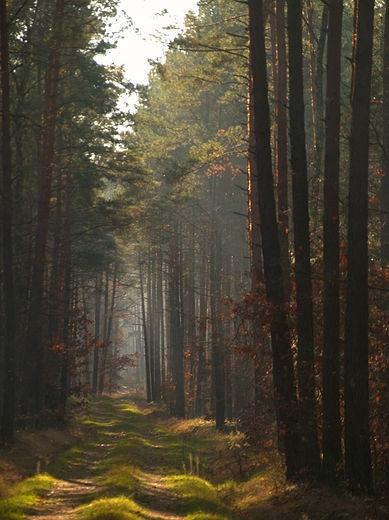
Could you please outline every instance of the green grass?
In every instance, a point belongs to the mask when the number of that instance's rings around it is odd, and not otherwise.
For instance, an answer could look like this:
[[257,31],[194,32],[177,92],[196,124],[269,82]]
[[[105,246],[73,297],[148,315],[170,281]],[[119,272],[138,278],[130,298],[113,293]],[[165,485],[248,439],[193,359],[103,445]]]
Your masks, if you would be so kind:
[[96,500],[89,504],[80,508],[77,513],[77,517],[81,520],[137,520],[140,518],[147,518],[146,514],[143,508],[141,507],[132,500],[126,497],[118,497],[114,498],[104,498]]
[[164,479],[168,488],[177,496],[178,502],[177,510],[181,513],[198,514],[223,514],[222,518],[230,518],[230,512],[227,507],[222,504],[219,498],[217,488],[206,480],[198,477],[183,475],[171,477]]
[[40,496],[51,489],[56,481],[56,479],[50,475],[46,474],[42,474],[22,481],[14,486],[9,491],[8,496],[1,500],[0,501],[0,518],[10,520],[20,520],[24,519],[27,512],[30,509],[36,504]]

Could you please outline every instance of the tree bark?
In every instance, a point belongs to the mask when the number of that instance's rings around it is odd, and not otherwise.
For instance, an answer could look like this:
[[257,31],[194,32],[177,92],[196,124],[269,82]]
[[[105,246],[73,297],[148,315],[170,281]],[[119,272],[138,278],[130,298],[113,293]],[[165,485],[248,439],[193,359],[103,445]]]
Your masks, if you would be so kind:
[[345,466],[346,476],[354,490],[369,490],[371,485],[371,471],[369,405],[368,358],[369,347],[368,340],[368,191],[370,102],[374,12],[374,0],[356,0],[355,5],[352,90],[351,99],[350,171],[349,186],[348,243],[348,262],[345,339]]
[[100,338],[100,328],[101,306],[102,277],[101,274],[96,275],[95,286],[95,345],[93,355],[93,366],[92,387],[92,391],[93,395],[96,395],[98,388],[98,382],[99,360]]
[[140,286],[141,296],[141,307],[144,338],[145,365],[146,388],[147,402],[152,402],[151,384],[150,361],[150,352],[148,336],[147,323],[146,319],[145,298],[144,292],[143,275],[142,262],[140,259],[139,264]]
[[45,99],[46,103],[43,124],[40,173],[40,182],[36,233],[35,238],[35,252],[31,283],[30,303],[28,316],[27,335],[27,362],[25,370],[27,395],[30,403],[29,411],[34,414],[40,414],[44,405],[44,378],[42,378],[44,353],[42,343],[44,274],[46,262],[46,247],[48,232],[50,209],[50,203],[52,179],[57,111],[61,45],[61,35],[65,0],[56,0],[53,24],[53,34],[46,80]]
[[109,302],[109,266],[107,266],[105,273],[105,278],[104,301],[103,325],[102,338],[102,346],[100,354],[99,363],[98,391],[99,394],[102,394],[104,385],[104,379],[105,365],[107,353],[106,337],[107,333],[108,316],[109,312],[108,308]]
[[161,252],[156,250],[154,254],[155,255],[153,276],[154,280],[153,287],[153,306],[155,310],[155,399],[159,402],[161,398],[161,355],[162,333],[162,329],[163,311],[161,303],[162,285],[162,257]]
[[165,321],[164,288],[164,284],[163,267],[164,265],[162,248],[160,248],[158,256],[158,286],[157,290],[158,294],[158,302],[160,314],[160,377],[161,377],[160,381],[161,387],[159,391],[164,394],[165,390],[166,377],[165,352]]
[[313,191],[314,197],[316,198],[315,202],[317,207],[319,195],[319,180],[322,174],[322,155],[324,136],[324,91],[323,87],[324,79],[324,68],[323,63],[324,61],[326,38],[327,40],[329,11],[328,5],[324,2],[322,13],[321,27],[317,50],[316,77],[315,76],[317,99],[317,128],[315,152],[315,177],[316,187]]
[[272,307],[271,320],[271,330],[273,361],[273,374],[275,393],[279,408],[281,431],[284,437],[286,468],[286,473],[288,480],[296,475],[299,470],[298,458],[299,446],[299,438],[297,429],[298,421],[298,409],[293,366],[293,360],[286,317],[282,270],[273,184],[272,163],[270,141],[270,122],[267,79],[266,74],[266,59],[263,16],[263,0],[249,0],[250,59],[253,81],[253,90],[255,121],[255,150],[258,172],[257,176],[265,279],[267,300]]
[[294,237],[295,271],[297,312],[298,358],[298,381],[301,448],[301,465],[308,472],[317,473],[320,468],[320,458],[316,412],[316,403],[314,369],[314,340],[312,292],[310,256],[309,214],[307,168],[304,117],[304,100],[302,50],[302,13],[300,0],[288,0],[289,69],[290,95],[289,103],[293,208]]
[[71,317],[71,277],[72,273],[71,252],[71,217],[72,195],[72,175],[68,169],[66,183],[65,218],[63,233],[63,250],[62,252],[64,269],[65,273],[64,280],[63,309],[63,330],[62,334],[65,351],[61,363],[60,385],[59,400],[59,404],[64,411],[67,404],[67,399],[69,392],[69,359],[71,355],[70,341]]
[[[210,307],[211,329],[212,355],[212,371],[215,405],[215,412],[216,428],[222,428],[225,421],[225,361],[224,348],[219,312],[219,303],[221,296],[221,283],[222,253],[222,247],[218,232],[216,225],[215,207],[213,207],[211,217],[211,237],[210,260]],[[214,180],[213,193],[212,197],[215,198],[215,177]]]
[[13,205],[12,172],[11,134],[10,85],[9,56],[8,33],[7,6],[6,0],[0,0],[0,7],[1,94],[2,109],[1,124],[2,133],[1,140],[2,164],[2,186],[3,190],[2,197],[3,206],[2,211],[2,240],[4,307],[5,321],[5,335],[3,397],[3,407],[1,421],[1,439],[7,443],[12,443],[14,439],[14,425],[17,405],[16,386],[17,373],[16,368],[16,334],[17,328],[14,290],[13,247]]
[[339,365],[340,307],[339,298],[339,171],[340,149],[339,143],[340,133],[341,102],[340,95],[341,67],[341,44],[343,0],[331,0],[329,7],[327,66],[325,136],[324,193],[324,216],[323,220],[324,254],[323,276],[324,280],[324,312],[322,370],[323,402],[323,436],[322,440],[323,458],[322,470],[325,480],[332,480],[342,459],[339,378],[340,380]]
[[204,247],[201,257],[200,276],[199,314],[199,328],[198,351],[197,376],[196,387],[196,401],[195,412],[197,417],[204,413],[205,406],[204,405],[205,397],[204,399],[206,376],[206,343],[207,321],[207,306],[206,267],[207,263],[206,254],[206,248]]
[[289,247],[289,228],[290,230],[289,217],[288,176],[288,168],[287,103],[287,62],[286,47],[285,24],[285,0],[276,0],[276,18],[277,40],[277,70],[278,78],[277,82],[276,105],[277,153],[277,185],[278,207],[279,236],[282,268],[283,266],[284,287],[286,298],[289,299],[292,291],[291,286],[290,274]]
[[[104,346],[102,350],[101,359],[101,364],[99,374],[99,393],[102,394],[104,390],[106,379],[106,368],[108,353],[110,345],[112,329],[113,317],[115,306],[116,293],[117,285],[117,266],[115,263],[114,268],[112,283],[112,289],[110,306],[108,312],[107,320],[106,331],[104,335]],[[108,280],[108,269],[107,271],[107,282]]]
[[383,174],[381,180],[381,191],[380,196],[381,202],[380,206],[381,212],[381,259],[383,268],[387,268],[389,263],[389,116],[389,28],[389,2],[386,0],[384,34],[383,78],[383,142],[382,165]]
[[177,234],[177,226],[173,226],[173,231],[174,235],[171,241],[169,255],[170,253],[169,264],[169,343],[169,351],[170,363],[172,374],[172,389],[170,406],[172,414],[177,417],[183,418],[185,414],[184,374],[183,360],[184,340],[181,319],[181,306],[182,302],[180,296],[180,260],[179,242]]
[[147,269],[147,326],[148,338],[149,352],[150,374],[151,396],[151,401],[156,402],[155,385],[155,339],[154,318],[155,308],[153,305],[153,300],[152,296],[153,290],[153,281],[154,263],[152,251],[149,244],[148,252]]

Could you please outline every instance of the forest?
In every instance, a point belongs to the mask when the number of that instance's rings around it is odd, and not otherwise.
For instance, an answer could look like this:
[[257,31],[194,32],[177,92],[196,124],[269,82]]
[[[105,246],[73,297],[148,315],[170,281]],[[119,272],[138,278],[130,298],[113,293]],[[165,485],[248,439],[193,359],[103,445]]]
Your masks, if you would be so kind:
[[[145,395],[147,404],[165,405],[171,418],[186,420],[201,418],[211,423],[217,435],[236,429],[259,452],[277,452],[281,457],[286,481],[319,481],[327,485],[343,483],[351,493],[371,494],[389,474],[389,2],[373,0],[198,0],[198,12],[188,12],[183,30],[171,40],[164,57],[153,62],[148,85],[135,85],[126,79],[122,66],[100,64],[99,58],[115,46],[109,28],[119,6],[118,0],[0,0],[1,94],[0,424],[1,450],[11,447],[20,431],[66,424],[72,406],[114,394],[125,384]],[[136,108],[130,112],[120,100],[131,94],[137,96]]]

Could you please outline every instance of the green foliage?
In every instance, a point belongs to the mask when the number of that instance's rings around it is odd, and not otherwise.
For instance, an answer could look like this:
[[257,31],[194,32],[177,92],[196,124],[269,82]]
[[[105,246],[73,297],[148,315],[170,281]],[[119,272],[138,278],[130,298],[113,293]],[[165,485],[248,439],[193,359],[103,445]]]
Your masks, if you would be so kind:
[[[221,137],[232,125],[237,126],[236,121],[240,120],[245,111],[245,83],[232,77],[244,77],[247,64],[245,53],[239,45],[238,39],[227,33],[235,32],[239,35],[244,35],[244,27],[240,24],[245,18],[245,10],[234,2],[224,0],[211,7],[201,3],[198,17],[192,14],[187,17],[188,30],[175,40],[166,56],[165,64],[156,63],[150,77],[150,84],[146,92],[142,96],[140,105],[134,119],[137,146],[147,154],[147,160],[153,170],[157,172],[167,164],[174,160],[177,166],[186,164],[199,165],[210,164],[226,153],[242,153],[244,148],[241,140],[234,148]],[[242,50],[241,59],[235,59]],[[242,95],[241,99],[236,95],[237,91]]]
[[40,496],[51,489],[56,481],[55,478],[48,474],[42,474],[22,481],[13,487],[9,492],[7,497],[0,500],[0,517],[9,520],[22,520],[25,516],[26,512],[36,504]]

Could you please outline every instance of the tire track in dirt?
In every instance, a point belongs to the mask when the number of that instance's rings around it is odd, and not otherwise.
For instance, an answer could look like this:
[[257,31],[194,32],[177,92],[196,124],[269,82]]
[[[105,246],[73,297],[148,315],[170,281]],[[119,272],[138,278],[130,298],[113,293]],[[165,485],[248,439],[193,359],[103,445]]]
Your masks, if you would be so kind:
[[[94,476],[99,463],[114,447],[125,435],[118,426],[107,425],[105,433],[111,442],[102,444],[96,443],[92,452],[86,453],[86,457],[84,461],[73,463],[63,479],[59,480],[51,490],[40,498],[38,502],[29,512],[26,519],[37,520],[69,520],[74,517],[76,508],[93,500],[97,493],[103,489],[101,482],[101,478]],[[115,402],[114,406],[117,414],[124,421],[126,420],[124,412],[121,410],[119,405]],[[95,405],[97,416],[102,416],[97,405]]]
[[149,438],[150,442],[147,459],[145,465],[142,469],[144,473],[143,477],[140,481],[140,488],[136,497],[150,509],[150,518],[159,518],[165,520],[182,520],[184,517],[177,515],[173,512],[176,500],[172,493],[167,490],[163,482],[163,477],[159,472],[161,467],[163,467],[164,449],[163,445],[157,443],[161,438],[152,428],[146,427],[139,427],[138,430],[144,438]]
[[[128,423],[128,417],[120,405],[126,401],[121,397],[114,402],[116,425],[106,425],[104,433],[108,438],[109,442],[104,444],[96,444],[93,450],[86,454],[85,460],[73,463],[66,473],[49,492],[40,498],[38,502],[28,513],[26,520],[70,520],[75,518],[77,508],[94,500],[100,492],[104,489],[101,476],[96,476],[96,470],[99,464],[126,434],[120,427],[120,423]],[[163,481],[163,475],[159,474],[160,468],[163,467],[164,447],[159,443],[160,437],[153,429],[146,426],[135,426],[134,430],[139,432],[145,440],[149,441],[148,455],[144,465],[140,470],[144,474],[139,479],[136,500],[145,510],[144,518],[166,520],[182,520],[184,517],[178,515],[173,512],[175,503],[174,497],[166,488]],[[104,414],[99,411],[98,404],[94,404],[94,413],[104,421]]]

